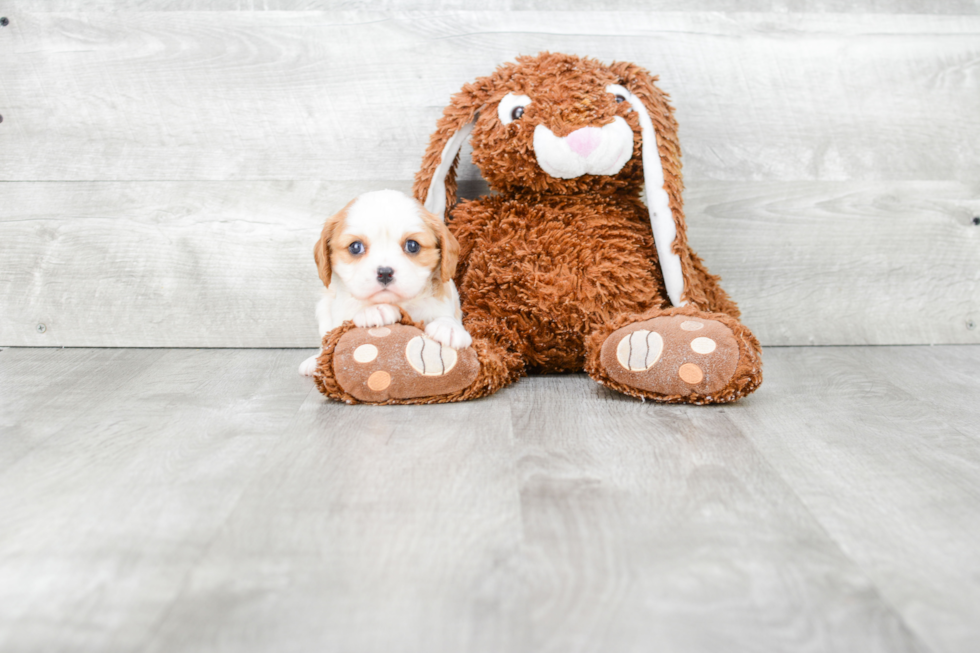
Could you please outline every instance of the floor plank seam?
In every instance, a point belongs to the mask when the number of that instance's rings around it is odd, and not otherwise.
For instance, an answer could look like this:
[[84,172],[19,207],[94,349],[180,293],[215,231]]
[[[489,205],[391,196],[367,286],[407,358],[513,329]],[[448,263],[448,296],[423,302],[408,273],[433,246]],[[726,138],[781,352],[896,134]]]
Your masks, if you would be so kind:
[[[67,431],[73,428],[73,423],[69,422],[46,436],[32,443],[32,446],[16,459],[8,462],[5,466],[0,467],[0,472],[6,472],[28,457],[42,446],[54,441]],[[76,420],[91,414],[94,410],[101,409],[114,399],[108,395],[103,402],[90,403],[74,416]],[[133,377],[144,375],[166,356],[166,352],[163,352],[146,366],[134,374]],[[70,369],[65,371],[66,375],[82,366],[85,361],[77,361]],[[103,363],[108,364],[112,360]]]
[[873,591],[876,597],[889,611],[894,619],[904,627],[907,633],[914,638],[914,643],[923,651],[934,653],[934,649],[926,644],[921,634],[908,623],[903,612],[899,610],[885,594],[879,584],[874,578],[845,548],[839,539],[835,537],[818,517],[809,504],[796,490],[788,480],[757,445],[753,438],[744,432],[739,425],[735,423],[726,414],[726,419],[732,426],[752,447],[760,459],[775,477],[779,479],[796,500],[818,529],[837,550],[841,557],[850,562]]
[[[227,513],[220,523],[212,532],[206,544],[202,546],[198,556],[194,562],[188,565],[179,585],[167,607],[161,614],[152,627],[148,628],[148,632],[145,639],[137,650],[143,652],[148,651],[159,634],[161,629],[180,602],[194,574],[206,560],[214,544],[219,538],[227,525],[235,515],[243,498],[253,486],[244,483],[234,503],[229,509]],[[315,386],[310,388],[299,403],[295,413],[281,430],[275,442],[265,454],[266,462],[258,467],[252,478],[260,478],[267,470],[269,466],[268,460],[276,449],[279,442],[295,424],[303,407],[316,391]]]

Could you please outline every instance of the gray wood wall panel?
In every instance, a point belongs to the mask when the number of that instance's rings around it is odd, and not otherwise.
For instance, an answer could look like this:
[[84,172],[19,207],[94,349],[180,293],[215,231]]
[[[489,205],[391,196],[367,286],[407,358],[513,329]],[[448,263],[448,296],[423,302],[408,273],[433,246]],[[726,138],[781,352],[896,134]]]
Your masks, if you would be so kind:
[[688,178],[734,180],[971,180],[980,174],[974,143],[980,133],[977,80],[968,70],[980,54],[980,17],[935,15],[504,12],[227,12],[15,13],[0,35],[4,64],[0,89],[1,180],[411,179],[428,137],[448,97],[465,83],[519,54],[549,49],[638,62],[659,73],[678,110]]
[[[311,253],[323,219],[357,194],[380,185],[408,190],[408,182],[167,182],[3,183],[0,190],[8,202],[0,206],[0,248],[7,271],[0,278],[0,345],[103,346],[311,347],[317,345],[313,308],[320,288]],[[977,185],[935,182],[829,182],[763,183],[701,182],[688,185],[687,204],[692,243],[742,306],[745,320],[767,345],[980,342],[980,227],[972,224],[972,215],[980,213]]]
[[[613,10],[755,12],[921,14],[980,15],[980,1],[976,0],[485,0],[476,6],[476,10],[515,11],[543,10],[556,11],[587,11],[604,12]],[[0,12],[22,10],[36,12],[108,11],[322,11],[355,10],[421,10],[425,11],[474,10],[474,3],[468,0],[42,0],[0,0]]]
[[687,194],[692,243],[714,273],[722,274],[724,287],[741,304],[746,322],[770,345],[977,343],[980,337],[980,227],[972,222],[980,213],[980,185],[952,183],[838,182],[762,183],[704,182],[690,185]]
[[[766,345],[959,343],[980,342],[980,228],[971,223],[980,214],[979,81],[973,70],[980,55],[979,2],[749,2],[737,11],[722,0],[694,2],[686,11],[604,12],[594,1],[567,5],[576,11],[556,11],[547,1],[486,5],[496,11],[373,11],[359,4],[281,0],[219,3],[202,0],[106,3],[0,1],[0,13],[11,20],[0,32],[0,337],[0,345],[129,346],[308,346],[316,341],[310,310],[318,286],[309,255],[319,221],[357,193],[383,187],[407,189],[435,121],[451,92],[518,53],[552,48],[640,62],[660,74],[678,109],[688,185],[686,197],[693,244],[743,308],[746,320]],[[482,187],[476,169],[464,161],[461,172],[471,195]],[[678,10],[679,4],[662,1],[648,8]],[[437,9],[421,1],[413,9]]]
[[258,347],[271,345],[316,347],[319,343],[313,312],[321,287],[311,253],[323,220],[351,197],[374,186],[366,183],[325,184],[309,182],[183,182],[161,183],[116,183],[0,184],[0,191],[13,200],[7,206],[30,207],[31,214],[3,219],[5,263],[9,270],[0,280],[5,318],[0,322],[1,343],[37,345]]

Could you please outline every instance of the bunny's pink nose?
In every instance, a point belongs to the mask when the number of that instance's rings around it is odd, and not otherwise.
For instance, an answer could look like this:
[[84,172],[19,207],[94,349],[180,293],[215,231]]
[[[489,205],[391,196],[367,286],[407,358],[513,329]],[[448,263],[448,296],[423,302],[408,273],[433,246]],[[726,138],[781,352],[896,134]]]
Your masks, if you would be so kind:
[[566,138],[569,145],[572,150],[582,157],[586,157],[598,147],[602,140],[601,129],[593,127],[583,127],[567,135]]

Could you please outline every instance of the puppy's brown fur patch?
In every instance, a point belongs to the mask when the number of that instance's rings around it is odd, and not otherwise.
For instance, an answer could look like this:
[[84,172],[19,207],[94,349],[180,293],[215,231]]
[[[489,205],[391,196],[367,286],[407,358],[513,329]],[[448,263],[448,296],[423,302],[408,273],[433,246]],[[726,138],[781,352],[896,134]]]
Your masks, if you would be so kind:
[[440,251],[437,236],[428,230],[406,234],[401,241],[401,247],[405,252],[405,245],[408,240],[414,240],[420,244],[420,250],[415,254],[407,254],[417,265],[435,271],[439,266]]
[[422,219],[435,238],[440,257],[439,278],[443,284],[453,279],[458,263],[460,247],[458,241],[442,220],[433,214],[423,209],[422,214]]
[[320,238],[314,246],[314,257],[317,267],[319,276],[324,286],[329,287],[332,276],[332,261],[331,242],[335,234],[342,230],[349,209],[356,200],[351,201],[335,214],[325,221]]

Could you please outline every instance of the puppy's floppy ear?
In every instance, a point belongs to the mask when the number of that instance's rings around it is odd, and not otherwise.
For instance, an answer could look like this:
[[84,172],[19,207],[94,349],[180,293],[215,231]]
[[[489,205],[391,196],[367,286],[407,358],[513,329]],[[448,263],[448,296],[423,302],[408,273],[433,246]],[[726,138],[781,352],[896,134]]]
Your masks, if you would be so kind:
[[444,222],[435,215],[423,209],[422,216],[425,223],[435,234],[440,252],[440,261],[439,276],[442,283],[450,282],[454,278],[458,262],[460,249],[458,241],[449,230]]
[[488,101],[494,90],[494,78],[483,77],[470,84],[465,85],[462,90],[453,96],[438,122],[423,158],[422,166],[416,176],[412,192],[427,210],[443,221],[448,211],[456,202],[456,172],[460,149],[472,130],[480,110]]
[[325,286],[329,287],[332,275],[330,244],[335,232],[339,230],[345,220],[348,209],[356,200],[352,200],[337,213],[326,220],[323,227],[320,238],[314,246],[314,257],[318,270],[319,277]]
[[674,307],[685,305],[686,278],[693,274],[693,264],[690,259],[682,201],[681,153],[677,136],[677,124],[666,94],[654,85],[656,78],[634,63],[616,62],[609,69],[621,80],[621,84],[629,93],[628,101],[637,113],[641,128],[644,183],[651,225],[667,293]]

